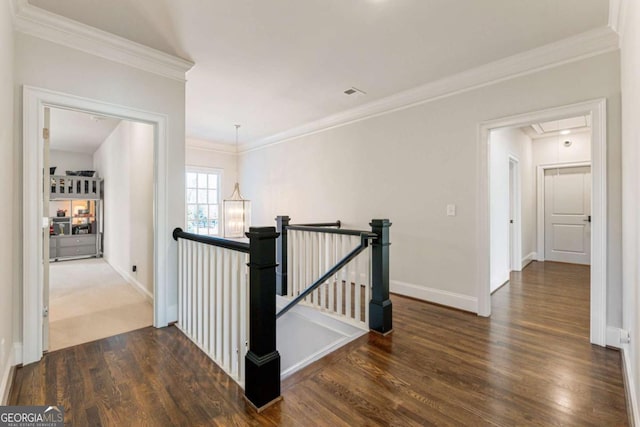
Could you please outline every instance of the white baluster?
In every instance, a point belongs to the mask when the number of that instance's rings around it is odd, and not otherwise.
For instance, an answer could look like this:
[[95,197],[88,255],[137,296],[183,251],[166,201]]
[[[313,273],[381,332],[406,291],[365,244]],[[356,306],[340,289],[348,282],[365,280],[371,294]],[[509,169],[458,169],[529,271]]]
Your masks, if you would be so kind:
[[203,244],[199,243],[197,244],[196,259],[196,272],[197,276],[196,285],[196,328],[194,336],[199,344],[202,344],[203,316],[202,310],[203,290],[203,268],[202,256]]
[[201,305],[202,307],[202,348],[209,354],[209,327],[210,323],[209,318],[210,311],[209,310],[210,276],[209,263],[211,249],[209,245],[203,245],[203,252],[202,266],[203,270],[203,293]]
[[184,279],[184,258],[183,260],[184,252],[184,239],[178,238],[178,297],[178,324],[183,327],[183,317],[184,310],[182,306],[183,300],[183,289],[185,280]]
[[223,337],[224,331],[223,316],[224,302],[223,298],[224,292],[223,293],[224,285],[224,251],[222,248],[216,247],[216,284],[217,282],[216,291],[216,342],[215,359],[220,363],[223,357]]
[[354,299],[355,297],[354,306],[354,318],[358,321],[362,321],[362,312],[361,299],[362,301],[361,292],[361,281],[360,277],[361,263],[361,254],[356,257],[354,261],[353,272],[354,270],[354,281],[353,279],[354,287]]
[[220,282],[218,281],[216,265],[217,261],[217,247],[209,247],[209,274],[211,285],[211,289],[209,292],[209,347],[207,352],[211,358],[215,359],[216,351],[216,314],[217,304],[218,286],[220,286]]
[[[335,234],[327,234],[327,261],[326,268],[327,270],[332,267],[335,263]],[[328,279],[328,298],[329,310],[334,313],[337,312],[337,308],[335,306],[335,281],[333,276]]]

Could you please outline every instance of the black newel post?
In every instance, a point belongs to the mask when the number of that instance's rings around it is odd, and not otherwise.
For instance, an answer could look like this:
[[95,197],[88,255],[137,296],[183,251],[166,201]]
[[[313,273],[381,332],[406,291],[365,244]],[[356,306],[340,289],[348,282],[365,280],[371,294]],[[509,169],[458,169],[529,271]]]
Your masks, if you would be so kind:
[[370,315],[369,320],[369,324],[370,330],[383,334],[391,333],[392,329],[392,305],[389,295],[389,228],[391,224],[388,219],[373,219],[370,225],[372,228],[372,232],[378,236],[372,243],[372,296],[369,306]]
[[276,242],[276,261],[278,265],[276,268],[276,293],[281,296],[286,295],[288,291],[287,282],[287,271],[288,267],[287,256],[287,226],[289,225],[290,217],[285,215],[286,216],[278,216],[275,218],[276,222],[276,231],[281,233]]
[[245,358],[246,377],[245,386],[245,397],[259,410],[276,400],[280,398],[280,356],[276,348],[276,308],[275,304],[276,294],[276,239],[278,235],[274,227],[251,227],[246,235],[250,240],[250,293],[249,298],[250,308],[250,346]]

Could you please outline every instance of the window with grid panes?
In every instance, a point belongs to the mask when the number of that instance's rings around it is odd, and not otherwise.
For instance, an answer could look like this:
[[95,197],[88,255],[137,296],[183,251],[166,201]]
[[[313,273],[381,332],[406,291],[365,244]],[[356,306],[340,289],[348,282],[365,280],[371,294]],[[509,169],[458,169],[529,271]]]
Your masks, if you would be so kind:
[[219,200],[220,172],[216,171],[192,170],[187,170],[186,177],[186,231],[192,233],[206,235],[219,235],[220,231],[219,220],[219,215],[220,205]]

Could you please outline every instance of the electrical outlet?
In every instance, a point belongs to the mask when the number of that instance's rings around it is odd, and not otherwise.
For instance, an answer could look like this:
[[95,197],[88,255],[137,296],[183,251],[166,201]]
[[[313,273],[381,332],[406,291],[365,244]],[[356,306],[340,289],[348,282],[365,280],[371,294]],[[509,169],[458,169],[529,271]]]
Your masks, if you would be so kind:
[[135,265],[132,266],[132,271],[135,272],[137,272],[137,266]]

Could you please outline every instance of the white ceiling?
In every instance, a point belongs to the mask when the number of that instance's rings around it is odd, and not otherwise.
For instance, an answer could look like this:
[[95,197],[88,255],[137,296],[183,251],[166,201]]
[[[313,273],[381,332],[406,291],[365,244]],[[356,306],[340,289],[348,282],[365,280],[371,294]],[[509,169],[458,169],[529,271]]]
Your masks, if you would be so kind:
[[533,139],[543,138],[561,135],[567,135],[571,133],[586,132],[591,130],[591,118],[588,114],[584,116],[580,116],[545,122],[537,123],[527,126],[521,128],[527,135]]
[[121,121],[118,119],[100,116],[100,117],[76,111],[51,108],[50,124],[50,149],[57,150],[93,154]]
[[[608,0],[279,0],[275,1],[199,0],[29,0],[33,5],[180,57],[194,61],[196,65],[187,75],[187,136],[222,142],[234,142],[234,123],[241,123],[240,142],[261,139],[306,123],[478,66],[606,25],[608,18]],[[365,96],[346,96],[343,91],[353,86],[366,92]]]

